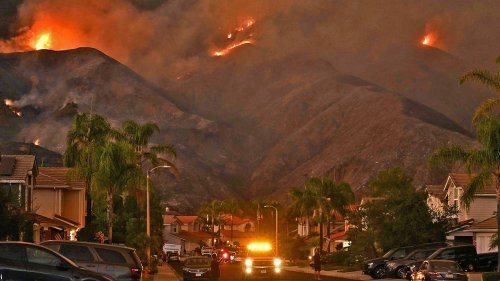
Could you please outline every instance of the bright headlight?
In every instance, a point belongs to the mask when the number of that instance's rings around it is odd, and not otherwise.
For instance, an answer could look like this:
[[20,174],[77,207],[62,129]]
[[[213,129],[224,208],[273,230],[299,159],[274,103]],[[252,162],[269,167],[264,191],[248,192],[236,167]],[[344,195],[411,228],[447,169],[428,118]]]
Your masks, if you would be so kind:
[[251,267],[253,263],[252,259],[247,259],[245,260],[245,264],[247,267]]
[[274,264],[276,267],[280,266],[282,261],[280,260],[282,259],[276,258],[274,260]]

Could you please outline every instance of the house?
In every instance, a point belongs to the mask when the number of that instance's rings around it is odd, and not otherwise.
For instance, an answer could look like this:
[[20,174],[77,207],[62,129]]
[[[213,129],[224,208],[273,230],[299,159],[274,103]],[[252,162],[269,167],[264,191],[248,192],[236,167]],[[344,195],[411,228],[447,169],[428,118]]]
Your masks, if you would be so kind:
[[34,155],[0,155],[0,191],[8,194],[10,198],[12,198],[11,204],[15,204],[18,207],[27,212],[31,212],[33,208],[33,191],[35,184],[36,177],[38,173],[38,168],[35,157]]
[[163,215],[163,243],[181,245],[181,252],[190,252],[200,247],[201,244],[205,244],[209,245],[211,241],[211,234],[201,231],[201,224],[197,216],[170,215]]
[[35,219],[38,223],[34,230],[34,239],[36,243],[44,240],[59,239],[75,240],[77,232],[81,229],[85,227],[86,204],[85,189],[85,181],[74,174],[70,168],[62,167],[40,167],[33,194],[33,210],[35,214]]
[[497,233],[498,229],[497,217],[493,215],[492,217],[474,224],[469,227],[466,231],[472,233],[473,237],[474,244],[478,253],[497,252],[499,247],[497,247],[490,249],[489,245],[491,244],[492,236]]
[[491,217],[496,211],[496,206],[497,202],[496,195],[496,180],[493,176],[490,181],[482,191],[476,193],[469,209],[466,209],[464,204],[461,198],[468,183],[474,175],[458,173],[450,173],[448,176],[444,185],[429,185],[425,187],[428,194],[427,203],[429,207],[438,212],[444,211],[444,204],[456,207],[458,212],[455,218],[455,227],[447,232],[447,239],[452,241],[472,243],[474,238],[473,233],[468,229],[478,222],[483,221]]

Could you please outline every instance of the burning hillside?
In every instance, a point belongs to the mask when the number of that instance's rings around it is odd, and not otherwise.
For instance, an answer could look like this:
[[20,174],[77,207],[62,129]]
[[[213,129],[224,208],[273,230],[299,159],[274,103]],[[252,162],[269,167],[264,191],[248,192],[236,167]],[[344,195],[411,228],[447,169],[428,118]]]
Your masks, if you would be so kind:
[[226,45],[224,48],[215,50],[211,52],[211,56],[224,56],[231,52],[235,48],[248,44],[253,44],[254,42],[253,35],[254,37],[253,31],[253,27],[256,21],[252,18],[248,18],[244,24],[236,28],[227,35],[226,40]]

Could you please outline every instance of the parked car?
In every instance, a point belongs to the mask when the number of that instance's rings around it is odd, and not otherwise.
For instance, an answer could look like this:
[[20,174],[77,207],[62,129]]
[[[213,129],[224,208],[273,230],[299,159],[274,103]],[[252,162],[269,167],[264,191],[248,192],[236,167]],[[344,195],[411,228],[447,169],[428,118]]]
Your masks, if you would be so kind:
[[217,252],[214,247],[204,246],[201,249],[201,255],[203,256],[207,256],[211,257],[212,255],[212,253],[216,253]]
[[71,260],[56,252],[48,248],[31,243],[23,242],[6,242],[0,241],[0,280],[25,281],[23,280],[56,281],[112,281],[112,278],[97,273],[80,267]]
[[416,250],[412,252],[402,259],[389,261],[386,264],[386,276],[388,277],[405,278],[407,274],[408,269],[407,265],[411,264],[415,262],[421,262],[435,252],[438,248],[429,248],[431,249]]
[[393,248],[381,257],[364,261],[363,266],[363,274],[371,275],[372,278],[377,279],[384,278],[386,275],[386,262],[394,260],[401,259],[407,256],[411,252],[418,249],[426,249],[446,246],[449,244],[442,242],[437,242],[433,243],[429,243],[417,245],[402,247]]
[[211,259],[205,256],[192,256],[194,257],[189,257],[184,261],[183,270],[183,281],[194,280],[211,280]]
[[411,274],[411,281],[466,281],[468,280],[467,276],[457,262],[449,260],[426,260],[422,262],[419,270]]
[[167,262],[180,262],[180,256],[178,252],[171,252],[167,253]]
[[137,281],[141,279],[143,268],[139,258],[133,248],[117,245],[103,244],[87,242],[54,240],[41,242],[41,245],[48,247],[72,260],[82,267],[99,273],[103,273],[112,276],[115,280],[124,281]]

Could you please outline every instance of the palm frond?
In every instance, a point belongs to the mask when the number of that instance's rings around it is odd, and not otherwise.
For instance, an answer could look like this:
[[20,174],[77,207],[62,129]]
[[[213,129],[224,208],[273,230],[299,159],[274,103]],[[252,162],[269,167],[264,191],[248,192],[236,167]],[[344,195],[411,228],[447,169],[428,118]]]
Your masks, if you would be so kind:
[[485,171],[480,173],[473,177],[472,178],[465,188],[463,195],[461,196],[461,200],[463,201],[465,209],[469,211],[471,204],[474,199],[474,195],[479,192],[484,190],[487,185],[491,183],[492,177],[492,175],[489,171]]
[[176,152],[176,150],[174,146],[169,144],[161,144],[151,147],[151,151],[158,154],[159,153],[167,155],[172,157],[175,159],[177,155]]
[[479,82],[484,84],[489,87],[497,91],[500,91],[500,75],[487,70],[474,70],[472,71],[467,73],[459,78],[460,85],[461,84],[462,84],[469,81]]
[[453,145],[447,146],[441,148],[429,158],[429,165],[432,167],[441,166],[447,164],[452,164],[458,161],[465,162],[469,154],[465,149],[458,145]]
[[488,99],[477,107],[473,115],[472,123],[475,125],[481,120],[487,117],[491,114],[493,108],[499,106],[500,104],[500,99],[496,98],[492,98]]

